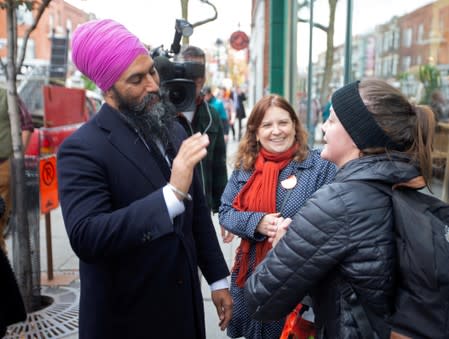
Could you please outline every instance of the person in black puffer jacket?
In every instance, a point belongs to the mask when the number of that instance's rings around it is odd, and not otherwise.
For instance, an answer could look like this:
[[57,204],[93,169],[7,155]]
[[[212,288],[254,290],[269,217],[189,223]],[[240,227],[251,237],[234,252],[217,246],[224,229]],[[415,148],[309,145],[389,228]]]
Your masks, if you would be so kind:
[[[318,338],[343,339],[365,337],[355,320],[354,315],[343,294],[348,281],[357,297],[373,316],[384,320],[392,313],[394,299],[396,254],[391,198],[369,182],[380,182],[392,185],[403,185],[417,189],[430,185],[431,173],[431,144],[434,127],[433,113],[427,108],[410,104],[402,93],[383,81],[371,79],[349,84],[336,91],[332,97],[332,107],[330,117],[323,126],[325,145],[320,157],[335,163],[339,169],[333,183],[325,186],[316,191],[291,221],[287,219],[280,223],[274,243],[276,246],[260,264],[245,285],[245,297],[250,313],[255,319],[268,321],[278,319],[287,315],[308,292],[312,297]],[[386,322],[382,323],[383,328],[377,328],[373,338],[389,338],[389,328]]]

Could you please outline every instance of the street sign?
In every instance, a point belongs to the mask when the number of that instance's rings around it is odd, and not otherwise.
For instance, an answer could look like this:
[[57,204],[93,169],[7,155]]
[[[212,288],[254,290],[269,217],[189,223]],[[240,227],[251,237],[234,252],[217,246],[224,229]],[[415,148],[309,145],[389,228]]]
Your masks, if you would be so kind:
[[39,183],[40,191],[40,210],[42,214],[48,213],[53,209],[57,208],[59,204],[58,193],[58,188],[56,172],[56,156],[51,156],[44,158],[40,159],[39,166],[39,171],[40,185]]
[[249,38],[245,32],[241,31],[236,31],[231,35],[230,39],[230,43],[232,48],[239,51],[240,50],[247,48],[249,44]]

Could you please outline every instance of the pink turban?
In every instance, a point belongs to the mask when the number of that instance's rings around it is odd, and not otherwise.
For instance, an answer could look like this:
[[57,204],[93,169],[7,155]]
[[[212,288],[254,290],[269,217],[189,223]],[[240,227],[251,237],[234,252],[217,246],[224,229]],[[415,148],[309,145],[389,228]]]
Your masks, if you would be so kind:
[[148,54],[148,51],[135,35],[131,33],[122,25],[112,20],[107,19],[87,22],[77,27],[73,34],[72,43],[72,59],[77,68],[100,88],[104,91],[108,91],[121,75],[138,56],[144,54]]

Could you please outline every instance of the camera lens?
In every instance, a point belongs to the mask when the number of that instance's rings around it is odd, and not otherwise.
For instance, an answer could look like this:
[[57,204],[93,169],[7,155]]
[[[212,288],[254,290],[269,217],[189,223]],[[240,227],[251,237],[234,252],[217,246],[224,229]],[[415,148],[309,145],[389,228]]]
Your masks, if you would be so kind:
[[169,91],[169,98],[170,100],[175,106],[181,104],[185,101],[186,97],[185,88],[181,85],[176,85],[172,87],[171,87]]
[[195,106],[195,99],[196,95],[195,86],[194,82],[192,80],[180,79],[173,79],[162,83],[162,87],[168,91],[168,96],[170,101],[175,107],[178,112],[183,112],[190,111],[194,110]]

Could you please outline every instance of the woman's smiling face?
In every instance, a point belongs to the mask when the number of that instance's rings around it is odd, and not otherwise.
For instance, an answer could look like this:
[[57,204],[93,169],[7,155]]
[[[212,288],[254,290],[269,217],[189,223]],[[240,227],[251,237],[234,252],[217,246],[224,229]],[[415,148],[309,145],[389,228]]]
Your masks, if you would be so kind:
[[295,141],[295,127],[289,113],[285,110],[279,107],[271,106],[265,113],[264,117],[256,133],[256,137],[264,149],[273,153],[280,153],[289,149]]

